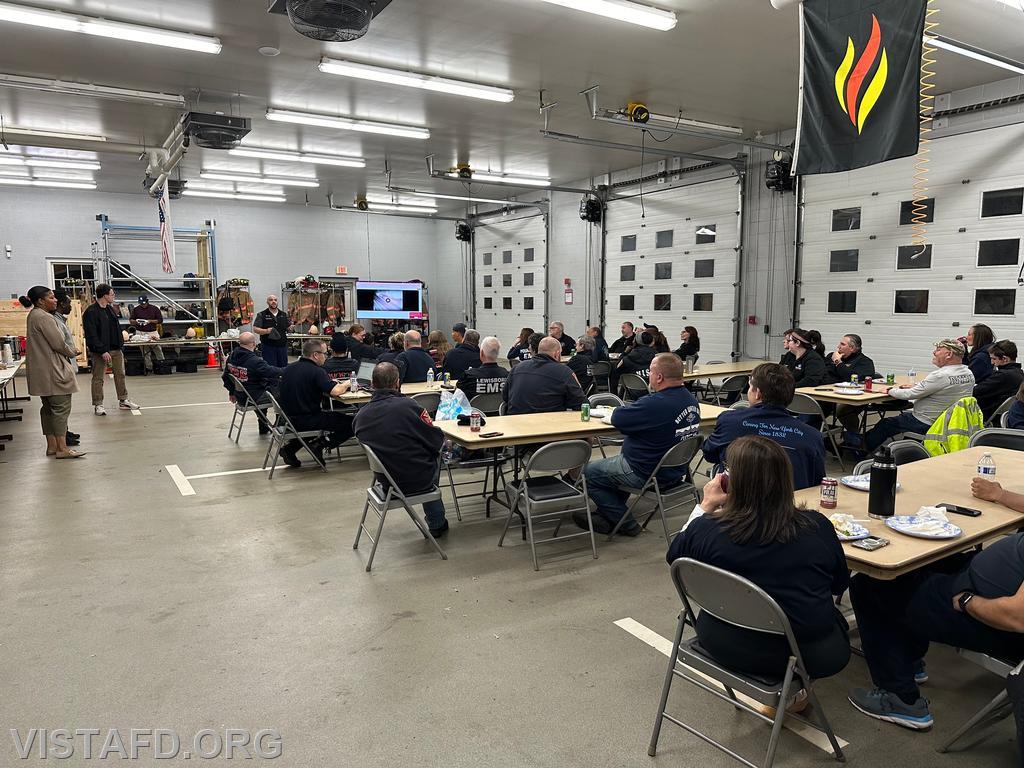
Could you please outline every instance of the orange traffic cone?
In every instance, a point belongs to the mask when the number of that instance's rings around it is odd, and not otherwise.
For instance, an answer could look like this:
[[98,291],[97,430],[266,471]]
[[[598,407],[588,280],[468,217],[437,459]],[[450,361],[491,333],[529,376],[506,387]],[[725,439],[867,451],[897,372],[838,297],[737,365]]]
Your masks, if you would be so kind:
[[207,361],[205,367],[208,368],[219,368],[220,366],[218,362],[216,352],[213,344],[211,342],[208,346],[208,352]]

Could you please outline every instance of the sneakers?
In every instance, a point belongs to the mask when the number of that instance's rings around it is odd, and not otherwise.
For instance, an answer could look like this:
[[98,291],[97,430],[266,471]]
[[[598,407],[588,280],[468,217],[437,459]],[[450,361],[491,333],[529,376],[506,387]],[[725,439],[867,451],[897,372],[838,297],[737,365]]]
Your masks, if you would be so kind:
[[[596,513],[592,513],[591,518],[594,533],[603,534],[609,534],[614,526],[602,516]],[[586,531],[590,531],[586,513],[580,509],[572,513],[572,518],[575,524],[581,529]]]
[[296,457],[297,450],[297,446],[293,447],[290,443],[280,449],[280,458],[289,466],[296,468],[301,467],[301,461]]
[[124,410],[137,410],[141,407],[133,401],[127,399],[119,401],[119,409]]
[[914,679],[916,684],[920,685],[928,682],[929,677],[925,663],[926,662],[922,659],[914,663]]
[[896,724],[912,730],[927,730],[933,726],[933,718],[929,710],[927,701],[920,696],[912,706],[904,703],[900,697],[882,689],[876,688],[871,690],[855,689],[849,694],[848,699],[853,706],[864,714],[879,720]]
[[107,412],[102,404],[94,406],[94,414],[98,416],[106,416]]

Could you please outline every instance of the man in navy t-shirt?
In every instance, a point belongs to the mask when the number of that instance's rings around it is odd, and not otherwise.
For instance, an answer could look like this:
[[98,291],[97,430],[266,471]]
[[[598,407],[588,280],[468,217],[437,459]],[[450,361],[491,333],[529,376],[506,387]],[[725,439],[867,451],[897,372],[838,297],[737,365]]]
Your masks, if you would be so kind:
[[[622,451],[616,456],[589,463],[585,471],[588,493],[598,506],[593,518],[594,530],[599,533],[610,533],[627,512],[626,502],[629,495],[622,487],[642,487],[667,451],[682,439],[698,433],[700,421],[700,407],[693,395],[683,385],[683,362],[672,353],[657,354],[650,365],[650,386],[653,393],[627,405],[615,408],[610,423],[625,436]],[[657,478],[662,487],[671,487],[685,478],[687,467],[662,468]],[[642,529],[634,519],[623,522],[620,532],[632,536],[638,535]],[[572,516],[579,527],[588,529],[586,514],[578,512]]]
[[724,461],[727,446],[734,440],[745,435],[758,435],[772,440],[785,449],[793,468],[794,487],[798,490],[818,485],[825,473],[825,451],[823,438],[819,430],[794,417],[787,409],[794,396],[795,384],[792,373],[782,364],[766,363],[757,367],[751,375],[748,396],[751,407],[727,411],[719,416],[714,431],[705,441],[702,447],[705,459],[713,465]]

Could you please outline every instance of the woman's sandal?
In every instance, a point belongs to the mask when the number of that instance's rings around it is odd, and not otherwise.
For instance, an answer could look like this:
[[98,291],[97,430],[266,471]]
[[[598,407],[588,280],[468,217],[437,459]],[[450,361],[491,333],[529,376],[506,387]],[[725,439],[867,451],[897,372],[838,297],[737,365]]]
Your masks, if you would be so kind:
[[86,453],[73,450],[70,450],[63,454],[57,452],[55,455],[57,459],[75,459],[80,458],[86,455]]

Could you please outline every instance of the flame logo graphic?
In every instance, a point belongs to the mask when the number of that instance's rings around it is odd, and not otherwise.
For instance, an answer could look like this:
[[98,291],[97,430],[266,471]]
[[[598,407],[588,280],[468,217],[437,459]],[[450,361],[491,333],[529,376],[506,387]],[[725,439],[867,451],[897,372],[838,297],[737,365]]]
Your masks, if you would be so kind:
[[[848,38],[846,54],[835,75],[835,84],[836,94],[840,105],[860,134],[869,115],[877,103],[884,89],[888,73],[888,62],[886,50],[881,44],[881,30],[876,16],[872,13],[872,30],[866,46],[854,65],[856,51],[852,38]],[[861,89],[868,74],[877,60],[879,65],[865,91],[861,95]]]

